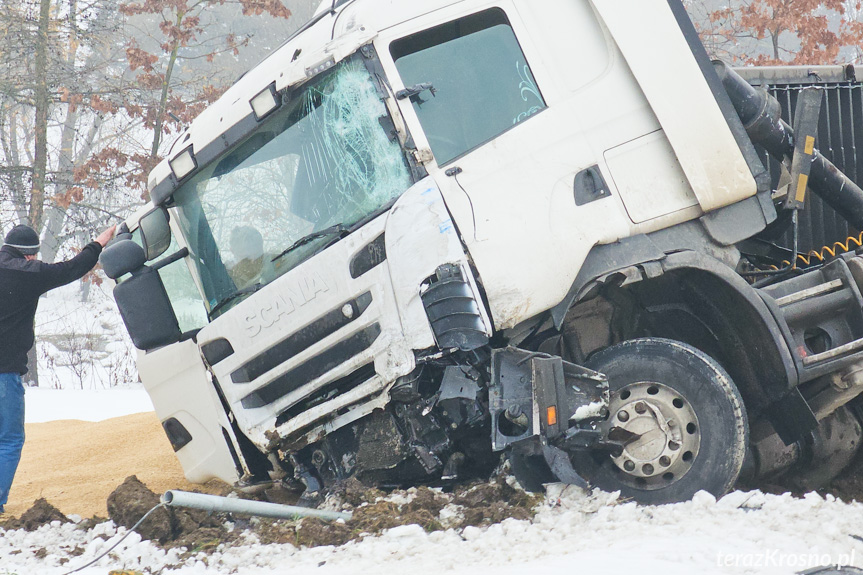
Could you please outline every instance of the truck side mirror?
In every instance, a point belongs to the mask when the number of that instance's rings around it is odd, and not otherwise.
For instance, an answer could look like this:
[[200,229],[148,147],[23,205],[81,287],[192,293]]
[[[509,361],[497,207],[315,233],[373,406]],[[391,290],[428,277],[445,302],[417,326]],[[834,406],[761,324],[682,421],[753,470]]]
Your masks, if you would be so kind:
[[151,261],[165,252],[170,245],[171,239],[171,232],[169,224],[169,215],[164,207],[158,207],[143,216],[139,221],[139,229],[147,261]]
[[113,280],[130,273],[129,277],[115,286],[113,294],[122,318],[135,347],[147,351],[179,341],[182,335],[177,318],[160,276],[156,269],[145,266],[146,258],[144,249],[132,240],[122,240],[106,248],[102,253],[100,260],[107,275]]
[[140,268],[145,264],[147,260],[145,252],[143,248],[129,238],[112,242],[102,251],[99,260],[107,276],[113,280],[115,280]]

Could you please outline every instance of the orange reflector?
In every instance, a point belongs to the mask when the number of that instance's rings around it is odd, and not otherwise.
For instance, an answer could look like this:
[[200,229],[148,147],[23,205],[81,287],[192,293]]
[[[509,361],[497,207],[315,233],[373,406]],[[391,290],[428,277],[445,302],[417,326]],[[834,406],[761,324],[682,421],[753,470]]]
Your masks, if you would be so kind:
[[555,406],[551,406],[547,408],[547,422],[549,426],[556,425],[557,421],[557,415]]

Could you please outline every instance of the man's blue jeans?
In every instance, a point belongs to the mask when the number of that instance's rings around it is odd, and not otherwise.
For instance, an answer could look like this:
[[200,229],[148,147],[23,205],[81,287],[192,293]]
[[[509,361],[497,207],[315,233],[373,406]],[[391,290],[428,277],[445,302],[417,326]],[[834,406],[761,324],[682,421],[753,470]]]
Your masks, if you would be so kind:
[[20,374],[16,373],[0,373],[0,506],[6,504],[13,479],[19,462],[24,441],[24,420],[25,416],[24,397],[24,390]]

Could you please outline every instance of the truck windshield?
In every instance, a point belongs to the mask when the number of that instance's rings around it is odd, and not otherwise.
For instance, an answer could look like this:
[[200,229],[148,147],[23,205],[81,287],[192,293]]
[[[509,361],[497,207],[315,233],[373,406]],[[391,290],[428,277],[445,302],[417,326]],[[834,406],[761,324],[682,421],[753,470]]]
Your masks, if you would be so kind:
[[[410,173],[398,141],[392,141],[380,121],[388,113],[364,64],[354,59],[343,62],[292,93],[289,101],[246,140],[203,169],[173,194],[178,218],[200,278],[212,316],[222,312],[246,295],[254,292],[351,231],[354,227],[387,208],[411,183]],[[341,230],[338,234],[320,233],[329,229]]]

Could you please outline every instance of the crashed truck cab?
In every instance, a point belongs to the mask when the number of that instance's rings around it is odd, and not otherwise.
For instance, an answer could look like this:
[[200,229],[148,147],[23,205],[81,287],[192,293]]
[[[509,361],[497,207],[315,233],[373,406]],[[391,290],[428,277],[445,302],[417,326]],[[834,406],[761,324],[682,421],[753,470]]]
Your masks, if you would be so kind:
[[[694,34],[679,2],[633,1],[623,11],[615,0],[429,0],[421,2],[357,0],[325,3],[311,22],[237,82],[183,132],[148,180],[151,204],[132,217],[101,259],[108,275],[119,280],[114,295],[137,349],[139,372],[190,481],[217,477],[232,483],[282,479],[288,468],[312,490],[314,474],[340,479],[358,470],[379,478],[412,457],[427,475],[451,475],[471,448],[458,450],[469,430],[479,430],[495,451],[532,443],[521,462],[540,455],[558,478],[579,482],[563,450],[601,447],[616,454],[631,430],[612,440],[596,424],[609,414],[607,378],[556,351],[519,348],[562,318],[584,288],[604,270],[588,257],[596,248],[670,229],[683,229],[674,241],[710,244],[718,260],[733,264],[734,243],[755,234],[776,217],[760,166],[740,123],[722,108],[721,88],[694,53]],[[662,387],[672,405],[680,399]]]

